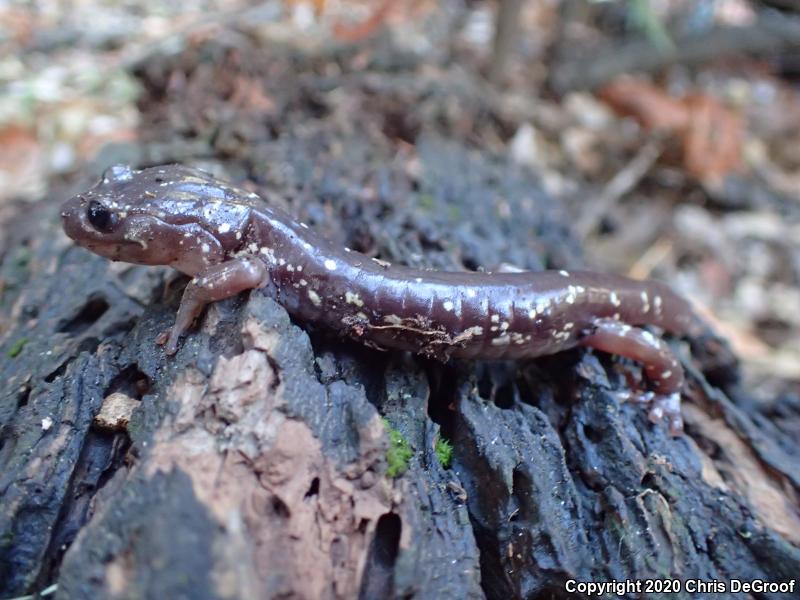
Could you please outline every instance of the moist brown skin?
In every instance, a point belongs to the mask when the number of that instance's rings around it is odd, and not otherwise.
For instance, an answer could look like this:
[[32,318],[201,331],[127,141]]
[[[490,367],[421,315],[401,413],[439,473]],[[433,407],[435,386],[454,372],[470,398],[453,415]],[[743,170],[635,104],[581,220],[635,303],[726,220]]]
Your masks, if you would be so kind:
[[207,304],[258,287],[278,301],[299,321],[320,324],[375,348],[407,350],[440,359],[517,359],[548,355],[580,345],[642,361],[653,391],[639,397],[650,404],[650,418],[656,422],[666,416],[673,434],[681,431],[680,400],[684,372],[664,341],[638,326],[653,325],[677,335],[689,335],[700,325],[687,302],[662,283],[637,281],[609,274],[557,271],[509,273],[433,272],[392,265],[337,247],[255,195],[228,185],[197,170],[171,165],[138,171],[113,166],[92,189],[67,201],[62,210],[63,229],[75,242],[107,258],[139,264],[170,265],[193,278],[186,288],[173,329],[163,339],[168,354],[176,353],[179,339]]

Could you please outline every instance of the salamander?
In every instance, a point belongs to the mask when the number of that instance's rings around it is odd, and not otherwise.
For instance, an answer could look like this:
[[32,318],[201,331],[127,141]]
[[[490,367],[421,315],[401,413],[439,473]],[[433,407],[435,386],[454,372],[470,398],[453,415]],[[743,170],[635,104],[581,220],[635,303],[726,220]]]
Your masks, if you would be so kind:
[[61,214],[64,232],[80,245],[111,260],[148,265],[169,265],[191,277],[182,297],[174,325],[160,340],[169,355],[177,352],[179,340],[207,304],[256,288],[280,302],[297,321],[321,325],[376,348],[410,351],[440,359],[520,359],[553,354],[576,347],[587,347],[641,361],[651,389],[638,397],[648,405],[651,421],[666,420],[673,435],[681,433],[680,394],[684,379],[683,369],[663,340],[641,326],[655,326],[674,335],[687,336],[697,330],[699,322],[686,300],[658,281],[638,281],[615,275],[564,270],[505,273],[426,271],[388,263],[345,248],[338,247],[255,194],[224,183],[200,171],[174,164],[137,170],[122,166],[111,167],[93,188],[66,201]]

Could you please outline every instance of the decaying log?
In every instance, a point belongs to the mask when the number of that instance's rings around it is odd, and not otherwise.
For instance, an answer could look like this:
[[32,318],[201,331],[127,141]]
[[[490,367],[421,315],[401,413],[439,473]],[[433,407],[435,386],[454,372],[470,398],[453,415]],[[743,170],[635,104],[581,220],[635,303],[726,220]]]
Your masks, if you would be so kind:
[[[787,398],[769,421],[723,368],[704,372],[702,351],[690,355],[686,343],[672,342],[687,369],[686,435],[674,440],[635,406],[617,398],[639,374],[634,364],[580,350],[521,364],[435,363],[397,353],[376,352],[293,323],[280,305],[256,293],[214,304],[174,358],[166,358],[154,339],[172,322],[182,286],[163,269],[112,264],[72,246],[59,231],[57,200],[70,192],[61,188],[33,211],[24,211],[5,233],[0,276],[3,280],[0,379],[0,598],[12,597],[57,584],[57,598],[547,598],[573,598],[564,582],[667,578],[789,580],[800,572],[798,405]],[[415,136],[415,154],[399,160],[372,130],[310,117],[297,132],[236,151],[225,165],[229,177],[255,181],[258,191],[345,244],[393,261],[440,268],[493,267],[505,262],[524,268],[575,267],[580,259],[563,214],[531,174],[437,137]],[[387,421],[412,450],[403,475],[389,476]],[[231,130],[259,132],[231,122],[217,131],[217,143],[229,143]],[[390,118],[368,101],[350,117]],[[144,144],[136,150],[146,164],[165,148]],[[200,112],[184,88],[184,124]],[[443,464],[442,438],[453,444],[452,465]],[[320,112],[318,104],[295,98],[287,105]],[[413,98],[397,100],[390,114],[399,114]]]

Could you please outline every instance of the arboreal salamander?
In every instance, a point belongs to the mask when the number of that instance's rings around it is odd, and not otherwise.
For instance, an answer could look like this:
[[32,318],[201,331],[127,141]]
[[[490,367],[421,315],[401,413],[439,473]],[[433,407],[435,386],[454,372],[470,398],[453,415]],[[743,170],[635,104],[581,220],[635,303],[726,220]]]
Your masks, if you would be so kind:
[[149,265],[169,265],[192,277],[184,292],[175,323],[165,339],[167,354],[175,353],[180,339],[207,303],[230,297],[244,290],[260,288],[280,302],[296,320],[314,322],[378,348],[408,350],[437,358],[512,359],[547,355],[582,345],[642,362],[653,391],[642,395],[650,404],[650,419],[656,421],[666,418],[673,433],[681,431],[680,396],[684,371],[664,341],[639,326],[654,325],[676,335],[690,335],[701,325],[686,301],[661,283],[590,272],[562,271],[499,273],[423,271],[371,259],[359,253],[337,247],[258,196],[223,183],[197,170],[172,165],[136,171],[124,166],[111,167],[96,186],[66,202],[62,212],[63,229],[75,242],[109,259]]

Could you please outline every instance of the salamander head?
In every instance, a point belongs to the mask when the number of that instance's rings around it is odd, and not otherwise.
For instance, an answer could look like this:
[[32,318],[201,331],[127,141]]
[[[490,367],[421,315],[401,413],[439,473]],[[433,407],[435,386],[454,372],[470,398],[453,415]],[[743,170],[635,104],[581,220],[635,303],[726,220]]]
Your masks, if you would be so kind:
[[78,244],[108,259],[148,265],[170,265],[192,276],[207,265],[220,262],[242,244],[242,233],[249,217],[250,205],[236,200],[245,193],[219,183],[201,172],[179,166],[171,165],[137,171],[125,166],[114,166],[107,170],[100,181],[89,190],[70,199],[64,204],[61,214],[64,231]]

